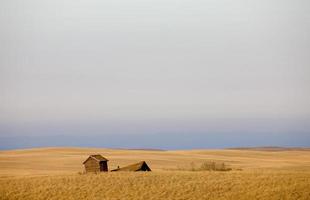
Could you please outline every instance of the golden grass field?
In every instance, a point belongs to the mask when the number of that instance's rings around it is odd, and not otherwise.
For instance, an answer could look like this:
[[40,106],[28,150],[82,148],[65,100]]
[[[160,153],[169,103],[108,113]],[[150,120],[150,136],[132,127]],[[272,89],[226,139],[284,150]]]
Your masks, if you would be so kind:
[[[38,148],[36,149],[0,151],[0,200],[19,199],[99,199],[107,200],[128,199],[177,199],[181,200],[192,199],[296,199],[310,199],[310,151],[297,149],[291,150],[270,150],[266,151],[246,149],[242,150],[197,150],[175,151],[127,150],[88,148]],[[110,160],[109,165],[110,169],[145,160],[153,171],[149,172],[112,172],[97,174],[81,174],[83,170],[82,162],[91,154],[100,153]],[[233,170],[225,172],[209,171],[186,171],[193,165],[197,166],[208,160],[227,163]]]

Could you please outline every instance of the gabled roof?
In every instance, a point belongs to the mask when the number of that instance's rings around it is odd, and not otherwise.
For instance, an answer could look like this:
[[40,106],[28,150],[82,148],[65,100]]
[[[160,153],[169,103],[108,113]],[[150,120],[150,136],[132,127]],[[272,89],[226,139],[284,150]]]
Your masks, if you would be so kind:
[[148,165],[147,165],[145,161],[143,161],[130,165],[120,168],[112,170],[110,171],[151,171],[151,170]]
[[93,159],[99,162],[104,161],[108,161],[108,159],[107,159],[101,155],[99,154],[95,154],[97,155],[91,155],[82,163],[85,164],[89,159]]

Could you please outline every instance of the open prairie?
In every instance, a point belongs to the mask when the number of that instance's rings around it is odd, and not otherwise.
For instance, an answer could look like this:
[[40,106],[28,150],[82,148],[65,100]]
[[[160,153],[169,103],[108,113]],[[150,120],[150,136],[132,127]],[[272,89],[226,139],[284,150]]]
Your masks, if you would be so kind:
[[[38,148],[21,150],[0,151],[0,199],[107,199],[214,199],[310,199],[310,151],[306,149],[243,149],[164,151],[156,150],[137,150],[90,148]],[[153,172],[114,172],[95,174],[83,174],[84,169],[82,163],[89,155],[98,153],[109,159],[109,169],[120,167],[143,160],[145,160]],[[192,171],[193,168],[198,168],[204,162],[210,160],[227,164],[233,170],[224,172],[216,171]]]

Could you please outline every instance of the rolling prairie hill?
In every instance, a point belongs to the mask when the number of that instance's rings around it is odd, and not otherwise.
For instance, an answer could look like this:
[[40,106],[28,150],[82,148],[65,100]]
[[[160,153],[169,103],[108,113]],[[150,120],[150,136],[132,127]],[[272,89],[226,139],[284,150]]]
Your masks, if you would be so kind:
[[217,150],[190,150],[168,151],[139,150],[117,149],[91,148],[72,148],[60,147],[58,148],[43,148],[0,151],[0,176],[32,175],[69,174],[83,172],[84,169],[82,163],[90,154],[100,154],[109,159],[109,169],[113,169],[118,166],[122,166],[144,160],[149,164],[153,171],[170,170],[189,167],[192,165],[198,165],[207,160],[224,162],[234,169],[240,169],[244,170],[253,169],[283,169],[304,170],[310,170],[310,151],[305,151],[304,149],[300,151],[296,149],[292,150],[258,151],[257,149]]
[[[60,148],[42,148],[0,151],[0,200],[21,199],[25,200],[32,199],[102,199],[107,200],[126,199],[130,200],[149,199],[193,199],[283,199],[310,199],[310,151],[306,149],[270,149],[266,150],[254,149],[190,150],[167,151],[138,149],[134,150],[118,149],[58,147]],[[82,163],[90,154],[100,154],[109,159],[109,169],[120,167],[140,161],[145,160],[153,172],[112,172],[96,174],[83,174],[84,169]],[[191,167],[195,166],[199,167],[205,161],[223,162],[233,169],[227,172],[209,171],[190,171]]]

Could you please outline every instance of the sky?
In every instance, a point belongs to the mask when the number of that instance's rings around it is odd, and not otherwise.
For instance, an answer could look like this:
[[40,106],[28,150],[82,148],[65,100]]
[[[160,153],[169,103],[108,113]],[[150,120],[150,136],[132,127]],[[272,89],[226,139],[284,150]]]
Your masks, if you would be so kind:
[[25,148],[47,146],[86,146],[120,148],[157,148],[168,149],[221,148],[247,146],[310,146],[310,2],[306,0],[132,0],[0,0],[0,149]]

